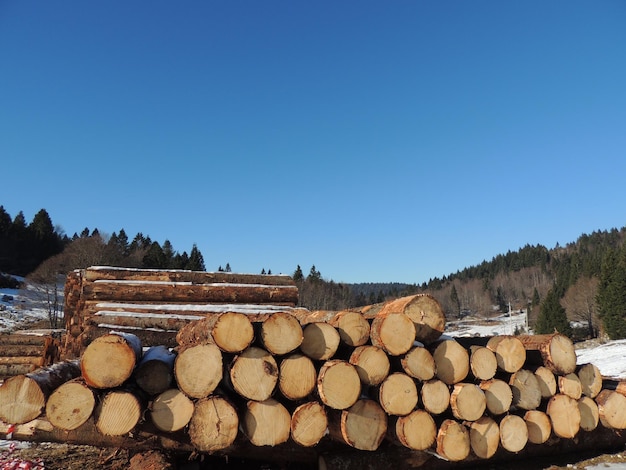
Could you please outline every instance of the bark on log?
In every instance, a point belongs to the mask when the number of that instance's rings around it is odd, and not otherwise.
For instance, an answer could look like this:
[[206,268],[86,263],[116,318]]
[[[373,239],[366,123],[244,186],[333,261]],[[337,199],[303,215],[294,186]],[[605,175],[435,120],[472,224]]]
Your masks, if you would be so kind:
[[132,329],[139,330],[153,330],[159,332],[177,332],[191,322],[202,319],[202,316],[194,315],[183,315],[161,312],[155,312],[148,314],[123,311],[118,312],[104,310],[98,311],[91,315],[83,311],[83,317],[82,321],[85,327],[97,327],[106,328],[119,331]]
[[79,377],[62,384],[51,394],[46,403],[45,410],[46,416],[52,425],[56,427],[67,431],[76,429],[81,426],[91,417],[96,405],[96,392],[85,383],[84,379]]
[[423,382],[433,379],[436,373],[436,367],[434,359],[429,350],[419,343],[411,348],[401,359],[401,366],[405,373],[410,376]]
[[379,314],[398,313],[404,313],[414,322],[416,335],[415,339],[425,344],[429,344],[439,339],[445,329],[445,315],[441,306],[435,298],[428,294],[418,294],[410,296],[403,297],[380,304],[366,307],[359,310],[368,318],[372,318]]
[[254,331],[252,323],[249,318],[245,314],[237,312],[224,312],[226,313],[213,314],[201,320],[194,321],[181,328],[177,334],[176,338],[178,345],[205,343],[207,342],[216,344],[222,351],[229,353],[239,353],[251,345],[254,338]]
[[174,375],[179,389],[188,396],[192,398],[203,398],[209,396],[216,388],[222,379],[223,375],[223,366],[222,353],[216,345],[212,344],[199,344],[179,350],[174,363]]
[[340,412],[332,412],[329,421],[329,428],[330,436],[337,441],[342,442],[356,449],[367,451],[376,451],[383,441],[387,431],[388,421],[388,417],[380,405],[376,401],[368,399],[359,399],[349,408]]
[[546,413],[540,410],[530,410],[525,412],[524,417],[528,430],[528,441],[533,444],[544,444],[550,438],[552,431],[552,427],[550,419]]
[[290,438],[291,416],[288,410],[279,402],[271,398],[264,401],[248,401],[242,422],[244,433],[252,444],[256,446],[275,446],[285,442]]
[[438,342],[432,354],[435,364],[436,372],[436,376],[446,384],[451,385],[462,381],[469,375],[469,352],[459,343],[453,339],[446,339]]
[[448,386],[442,381],[438,379],[433,379],[422,384],[420,392],[421,401],[424,409],[433,415],[438,415],[443,413],[449,408],[450,402],[450,392]]
[[488,416],[484,416],[475,421],[468,423],[471,449],[476,456],[481,459],[489,459],[494,456],[500,444],[500,433],[498,423],[492,418]]
[[260,339],[262,344],[271,354],[280,355],[288,354],[296,349],[302,344],[303,338],[303,332],[302,327],[296,317],[286,312],[274,312],[268,319],[261,323]]
[[515,373],[523,367],[526,360],[526,350],[523,344],[517,336],[508,336],[494,336],[489,339],[486,346],[494,352],[499,370],[509,373]]
[[582,396],[578,401],[578,406],[580,413],[581,418],[580,427],[583,430],[589,432],[595,430],[599,423],[599,409],[597,404],[591,397],[587,396]]
[[189,282],[148,281],[110,280],[98,280],[83,282],[82,295],[85,300],[141,301],[152,301],[157,298],[162,301],[177,302],[234,303],[267,304],[293,306],[297,305],[298,299],[298,289],[294,286],[226,283],[218,283],[196,284]]
[[157,429],[167,432],[175,432],[181,430],[189,423],[194,412],[194,403],[183,392],[176,388],[171,388],[160,393],[152,402],[149,408],[151,420]]
[[334,357],[340,343],[340,337],[339,333],[335,327],[328,323],[320,322],[307,324],[303,329],[303,339],[300,348],[301,352],[313,360],[325,361]]
[[564,376],[559,376],[558,379],[559,393],[566,395],[574,399],[574,400],[578,400],[582,395],[582,385],[579,378],[577,374],[571,373]]
[[220,283],[250,284],[295,286],[295,282],[289,275],[246,274],[226,272],[211,272],[184,270],[146,269],[104,266],[92,266],[72,273],[73,278],[82,279],[86,281],[109,280],[144,281],[177,282],[186,282],[195,284]]
[[378,388],[378,401],[382,408],[388,415],[401,416],[407,415],[413,411],[417,405],[418,401],[418,392],[417,387],[413,379],[409,376],[401,372],[397,372],[390,375],[382,382]]
[[212,453],[229,447],[234,443],[238,433],[239,423],[239,417],[236,409],[227,399],[217,396],[211,396],[197,401],[194,406],[194,411],[191,419],[189,425],[188,433],[192,444],[197,451]]
[[450,419],[446,419],[440,425],[436,441],[436,450],[438,454],[448,461],[457,462],[464,460],[469,456],[471,448],[470,439],[470,434],[467,428],[462,424],[455,420]]
[[331,408],[339,410],[344,410],[355,404],[359,397],[361,392],[361,384],[358,372],[354,366],[348,362],[342,360],[334,359],[325,362],[320,369],[317,380],[317,386],[318,394],[323,403]]
[[77,361],[69,361],[60,363],[23,375],[14,376],[4,381],[0,387],[0,419],[13,424],[22,424],[37,418],[45,407],[46,400],[55,389],[62,384],[79,376],[80,370]]
[[603,390],[596,396],[595,400],[598,406],[600,422],[606,427],[619,430],[626,429],[626,396],[611,390]]
[[603,381],[602,375],[598,367],[594,364],[588,363],[579,366],[577,372],[578,377],[581,383],[583,396],[584,395],[593,399],[599,394],[602,389]]
[[409,316],[403,313],[398,313],[381,311],[372,321],[370,329],[370,338],[372,345],[376,346],[382,349],[392,356],[399,356],[406,353],[413,346],[415,339],[415,327],[413,322]]
[[578,433],[580,428],[581,416],[577,401],[568,396],[561,394],[557,394],[548,401],[546,412],[550,419],[553,431],[556,436],[566,439],[574,438]]
[[111,332],[96,339],[87,346],[80,360],[81,372],[87,384],[92,387],[100,389],[113,388],[119,386],[129,379],[135,367],[141,358],[142,354],[142,345],[140,339],[135,335],[119,332]]
[[538,408],[541,402],[542,396],[538,381],[534,373],[526,369],[521,369],[511,375],[509,382],[512,391],[513,397],[512,405],[523,410],[530,410]]
[[557,382],[556,378],[554,374],[551,370],[544,366],[540,366],[535,369],[534,373],[539,385],[541,393],[542,399],[549,399],[557,393]]
[[251,346],[245,350],[235,358],[229,366],[229,383],[240,396],[249,400],[264,401],[271,397],[275,389],[278,382],[279,369],[275,359],[269,352],[262,348]]
[[473,377],[481,381],[485,381],[494,378],[498,366],[495,354],[493,351],[486,347],[482,346],[472,346],[470,349],[470,369]]
[[507,413],[510,409],[512,404],[513,398],[511,387],[505,381],[498,379],[491,379],[480,383],[480,387],[484,393],[486,401],[486,408],[492,415],[497,416]]
[[12,364],[0,364],[0,381],[13,376],[20,375],[24,375],[34,371],[41,366],[33,364]]
[[300,353],[295,353],[286,357],[280,362],[278,378],[278,383],[279,389],[282,395],[289,400],[298,401],[310,396],[315,390],[317,378],[317,372],[314,364],[310,358]]
[[566,375],[572,373],[576,370],[576,355],[574,346],[572,342],[567,336],[557,333],[553,334],[537,335],[522,335],[518,336],[527,352],[527,363],[535,366],[542,365],[548,368],[557,375]]
[[436,439],[437,431],[437,426],[432,416],[427,411],[421,410],[415,410],[405,416],[401,416],[395,419],[395,423],[389,426],[394,438],[404,446],[410,449],[420,451],[430,449],[433,445]]
[[354,366],[362,383],[367,386],[378,386],[388,376],[390,369],[390,361],[388,356],[381,348],[371,345],[363,345],[355,348],[349,359],[349,363]]
[[328,418],[324,406],[318,402],[312,401],[300,405],[292,412],[290,428],[292,440],[297,444],[304,447],[311,447],[317,445],[326,433],[328,426]]
[[140,422],[144,408],[144,404],[138,395],[127,390],[114,390],[105,393],[96,408],[94,414],[96,427],[101,434],[112,436],[120,436],[128,433]]
[[528,441],[528,429],[526,423],[522,417],[512,414],[503,417],[499,424],[500,432],[500,443],[505,450],[515,453],[520,452],[526,445]]
[[485,393],[477,385],[469,383],[456,383],[453,387],[450,397],[450,406],[454,417],[459,420],[464,421],[474,421],[480,418],[485,412],[487,403]]
[[602,389],[612,390],[622,395],[626,396],[626,380],[615,379],[609,378],[603,378],[602,385]]
[[168,389],[171,385],[174,378],[174,364],[176,357],[176,353],[163,346],[151,346],[143,355],[133,374],[135,381],[140,388],[150,395],[157,395]]

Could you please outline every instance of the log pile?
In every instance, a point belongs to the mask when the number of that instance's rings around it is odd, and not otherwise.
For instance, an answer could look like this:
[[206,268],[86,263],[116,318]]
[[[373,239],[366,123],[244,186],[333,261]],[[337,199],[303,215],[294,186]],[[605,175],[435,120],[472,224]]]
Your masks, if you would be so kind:
[[11,334],[0,334],[0,382],[9,377],[26,374],[42,367],[50,365],[59,360],[59,347],[61,342],[51,334],[29,334],[13,333]]
[[184,270],[149,270],[96,266],[73,271],[67,277],[65,288],[65,306],[64,310],[66,333],[61,352],[61,359],[78,359],[87,345],[96,338],[112,330],[132,333],[140,338],[144,346],[162,345],[170,348],[176,346],[175,334],[187,323],[227,311],[241,312],[262,317],[277,311],[291,312],[298,303],[298,291],[293,280],[286,275],[268,275],[238,274],[227,272],[200,272]]
[[429,469],[447,463],[474,465],[514,456],[548,454],[573,445],[605,445],[624,440],[622,430],[626,429],[626,385],[603,377],[593,364],[577,365],[573,343],[561,334],[458,338],[443,335],[445,319],[439,303],[429,295],[416,295],[365,308],[335,312],[294,309],[251,314],[234,311],[215,313],[184,324],[175,334],[175,346],[142,344],[140,336],[119,331],[101,334],[88,343],[78,359],[5,381],[0,390],[0,438],[14,424],[13,438],[219,455],[285,462],[323,462],[324,468],[416,468],[428,461]]

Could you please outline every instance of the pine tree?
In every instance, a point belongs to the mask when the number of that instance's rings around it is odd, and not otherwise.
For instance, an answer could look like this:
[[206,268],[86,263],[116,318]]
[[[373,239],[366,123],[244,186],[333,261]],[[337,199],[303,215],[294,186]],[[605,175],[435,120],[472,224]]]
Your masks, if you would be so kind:
[[193,244],[192,250],[189,255],[189,259],[185,268],[186,269],[194,271],[205,271],[205,266],[203,257],[201,253],[196,244]]
[[453,283],[450,295],[450,299],[453,304],[455,308],[455,312],[460,315],[460,302],[456,288],[456,287]]
[[300,282],[304,280],[304,277],[303,272],[299,264],[297,267],[292,276],[293,280],[296,282]]
[[598,313],[604,327],[606,333],[610,339],[622,339],[626,338],[626,244],[624,244],[620,250],[608,250],[603,259],[596,301],[597,301]]
[[571,336],[572,330],[566,315],[565,309],[561,306],[557,288],[553,287],[548,292],[541,306],[540,312],[535,327],[535,333],[540,334],[548,334],[556,331],[567,336]]

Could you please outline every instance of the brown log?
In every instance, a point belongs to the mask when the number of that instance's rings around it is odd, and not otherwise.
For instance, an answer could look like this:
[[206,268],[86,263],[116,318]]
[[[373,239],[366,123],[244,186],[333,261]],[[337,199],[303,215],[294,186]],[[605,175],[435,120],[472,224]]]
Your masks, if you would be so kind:
[[470,347],[470,370],[473,376],[477,379],[483,381],[492,379],[496,373],[498,364],[495,353],[490,349],[484,346],[479,346],[478,345]]
[[437,378],[450,385],[463,381],[469,375],[469,352],[459,343],[453,339],[446,339],[438,342],[432,354],[435,364]]
[[434,415],[438,415],[441,414],[449,408],[450,402],[450,392],[448,386],[442,381],[438,379],[433,379],[422,384],[420,394],[422,404],[425,410]]
[[495,353],[498,369],[508,373],[512,373],[516,372],[522,368],[526,360],[526,350],[523,345],[518,336],[503,335],[491,337],[488,341],[486,346]]
[[575,400],[578,400],[582,395],[582,385],[579,378],[577,374],[571,373],[564,376],[558,376],[558,381],[559,393],[569,396]]
[[491,414],[497,416],[506,413],[510,410],[513,398],[512,390],[508,383],[500,379],[491,379],[480,383],[480,388],[484,393],[486,401],[486,408]]
[[264,401],[248,401],[242,423],[244,433],[252,444],[256,446],[274,446],[285,442],[290,438],[291,416],[288,410],[279,402],[271,398]]
[[508,451],[513,453],[520,452],[526,445],[528,441],[528,429],[526,423],[522,417],[512,414],[503,417],[499,424],[500,434],[500,442],[503,448]]
[[96,405],[96,392],[85,383],[83,378],[79,377],[62,384],[51,394],[46,403],[45,410],[46,416],[52,425],[56,427],[67,431],[76,429],[81,426],[91,417]]
[[194,405],[193,401],[177,388],[171,388],[160,393],[152,402],[149,408],[151,419],[157,429],[167,432],[175,432],[181,430],[189,423],[194,412]]
[[382,349],[392,356],[399,356],[406,353],[413,345],[415,340],[415,327],[413,322],[409,316],[403,313],[386,312],[382,312],[373,318],[370,329],[370,338],[372,345],[376,346]]
[[12,357],[0,357],[0,365],[6,365],[27,364],[35,366],[39,368],[43,367],[45,362],[44,358],[36,356],[24,356],[22,357],[14,356]]
[[408,414],[414,410],[418,402],[418,392],[417,387],[413,379],[409,376],[401,372],[397,372],[390,375],[382,382],[378,388],[378,402],[388,415],[403,416]]
[[112,330],[126,331],[127,330],[142,330],[162,332],[170,332],[175,334],[191,322],[199,320],[204,317],[196,315],[181,315],[163,312],[139,313],[124,311],[114,311],[100,310],[93,314],[83,311],[83,316],[82,321],[85,327],[97,327]]
[[550,419],[546,413],[540,410],[530,410],[525,412],[524,416],[524,420],[526,423],[528,431],[528,442],[535,444],[544,444],[550,438],[552,431],[552,427]]
[[279,369],[275,359],[269,352],[262,348],[251,346],[245,350],[235,358],[229,366],[229,381],[234,390],[241,396],[249,400],[264,401],[271,397],[275,389],[278,382]]
[[536,335],[522,335],[518,336],[527,352],[527,359],[528,363],[536,366],[542,365],[548,368],[557,375],[566,375],[572,373],[576,370],[576,355],[574,346],[571,340],[567,336],[557,333],[552,334]]
[[26,363],[26,364],[12,364],[0,364],[0,381],[9,377],[20,375],[24,375],[34,371],[41,366],[33,364]]
[[368,342],[370,335],[370,324],[361,313],[350,311],[340,311],[328,322],[336,328],[340,336],[342,342],[351,347],[356,347],[364,345]]
[[315,389],[317,381],[317,373],[313,361],[308,357],[299,353],[295,353],[286,357],[280,362],[278,378],[278,384],[281,394],[288,399],[294,401],[302,400],[313,393]]
[[423,410],[415,410],[404,416],[397,417],[394,424],[390,426],[390,430],[393,434],[394,438],[404,446],[413,450],[426,450],[432,447],[436,439],[437,431],[437,426],[431,414]]
[[595,398],[595,400],[598,405],[599,416],[601,424],[608,428],[621,430],[626,428],[626,396],[611,390],[602,390]]
[[78,337],[74,338],[67,346],[68,350],[64,353],[66,356],[71,352],[77,358],[82,356],[87,346],[99,337],[107,335],[114,331],[135,336],[140,340],[142,347],[148,347],[156,345],[162,345],[171,348],[177,347],[176,338],[176,331],[162,330],[142,329],[113,325],[114,329],[109,326],[102,326],[86,325]]
[[192,398],[203,398],[209,396],[216,388],[222,379],[223,375],[223,370],[222,353],[216,345],[212,344],[200,344],[183,348],[178,351],[174,364],[174,376],[179,389],[188,396]]
[[425,344],[429,344],[439,339],[445,329],[445,315],[441,306],[437,300],[432,296],[428,294],[419,294],[400,298],[379,304],[362,308],[361,311],[369,319],[381,314],[396,313],[404,313],[414,322],[416,334],[415,339]]
[[207,342],[216,344],[223,351],[229,353],[239,353],[251,345],[254,338],[254,329],[249,317],[242,313],[236,312],[224,312],[226,313],[212,314],[205,318],[189,323],[179,330],[176,337],[178,345],[203,343]]
[[102,435],[117,436],[127,434],[137,425],[142,416],[144,406],[140,397],[128,390],[115,390],[106,392],[98,404],[94,412],[96,428]]
[[142,345],[140,339],[135,335],[119,332],[111,332],[96,339],[89,344],[82,355],[80,363],[82,375],[88,385],[97,389],[113,388],[119,386],[129,379],[142,354]]
[[361,392],[361,384],[358,372],[354,366],[346,361],[335,359],[325,362],[320,369],[317,381],[317,388],[319,396],[323,403],[327,406],[334,409],[343,410],[348,408],[355,404],[359,397]]
[[499,424],[492,418],[488,416],[484,416],[472,422],[466,423],[469,428],[470,445],[473,452],[479,459],[489,459],[493,457],[498,449],[500,442]]
[[290,427],[292,440],[297,444],[304,447],[311,447],[317,445],[326,433],[328,426],[328,419],[324,406],[318,402],[313,401],[299,405],[292,414]]
[[25,357],[30,356],[35,356],[44,357],[46,352],[42,350],[42,346],[38,345],[4,345],[0,344],[0,356],[5,357],[17,357],[21,356]]
[[523,410],[529,410],[536,409],[540,405],[542,396],[538,381],[534,373],[526,369],[521,369],[511,375],[509,382],[512,391],[513,397],[512,405]]
[[376,401],[368,399],[358,399],[351,407],[340,412],[331,413],[329,421],[329,428],[330,436],[337,441],[342,442],[356,449],[367,451],[376,451],[383,441],[387,431],[388,421],[387,415],[382,408]]
[[112,280],[136,281],[185,282],[195,284],[227,283],[295,286],[295,282],[289,275],[251,274],[246,274],[227,272],[211,272],[183,270],[145,269],[105,266],[92,266],[72,273],[72,278],[77,280],[80,285],[81,279],[85,281]]
[[261,324],[261,328],[260,337],[262,345],[272,354],[277,355],[283,355],[291,352],[300,346],[303,340],[303,332],[302,327],[296,317],[289,313],[285,312],[275,312]]
[[534,373],[539,385],[541,393],[542,399],[549,399],[557,393],[557,382],[556,378],[554,374],[551,370],[544,366],[540,366],[535,369]]
[[15,424],[22,424],[37,418],[44,409],[46,400],[55,389],[62,384],[79,376],[81,372],[77,361],[69,361],[54,364],[50,366],[27,374],[11,377],[4,381],[0,387],[0,420]]
[[574,438],[580,429],[581,416],[577,401],[566,395],[560,394],[555,394],[548,402],[546,412],[550,419],[553,431],[556,436],[567,439]]
[[135,381],[140,388],[150,395],[156,395],[162,393],[170,387],[174,378],[174,364],[177,354],[162,345],[150,347],[143,355],[133,374]]
[[470,439],[470,434],[467,428],[462,424],[457,421],[450,419],[446,419],[440,425],[436,441],[436,450],[438,454],[448,461],[456,462],[464,460],[469,456],[471,448]]
[[595,430],[599,423],[599,409],[597,404],[591,397],[587,396],[582,396],[578,401],[578,406],[580,413],[581,419],[580,424],[580,428],[585,431],[589,432]]
[[85,300],[142,301],[152,301],[157,298],[162,301],[177,302],[235,303],[267,304],[295,306],[298,301],[298,290],[296,286],[249,284],[225,283],[218,283],[196,284],[188,282],[108,280],[83,281],[82,294]]
[[434,359],[429,350],[424,347],[421,343],[416,343],[401,359],[401,366],[405,373],[410,376],[423,382],[433,379],[436,373],[436,367]]
[[355,348],[348,361],[355,367],[362,384],[369,386],[374,386],[378,385],[388,376],[390,369],[390,364],[389,357],[381,348],[371,345],[363,345]]
[[211,396],[197,401],[194,406],[194,411],[189,424],[188,433],[192,444],[199,452],[215,452],[229,447],[234,443],[238,433],[239,423],[239,418],[236,408],[227,400],[218,396]]
[[584,395],[591,398],[595,398],[599,394],[602,389],[603,381],[602,375],[598,367],[593,364],[589,363],[578,366],[577,374],[581,384],[583,396]]
[[480,418],[486,410],[486,398],[485,394],[481,388],[474,384],[468,383],[456,383],[453,387],[450,397],[450,406],[454,417],[462,421],[474,421]]
[[340,344],[340,337],[339,333],[335,327],[328,323],[320,322],[308,323],[303,329],[303,339],[300,345],[301,352],[313,360],[317,360],[324,361],[333,358]]

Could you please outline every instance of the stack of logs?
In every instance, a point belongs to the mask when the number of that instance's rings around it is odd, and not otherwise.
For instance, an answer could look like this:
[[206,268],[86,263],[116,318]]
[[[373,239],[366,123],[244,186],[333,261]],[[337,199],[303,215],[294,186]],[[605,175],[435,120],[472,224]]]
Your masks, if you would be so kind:
[[[595,364],[577,365],[574,345],[561,334],[457,338],[444,336],[445,318],[438,301],[424,293],[358,309],[334,312],[287,308],[257,315],[228,310],[184,323],[175,335],[176,345],[144,345],[139,335],[110,331],[96,336],[83,348],[80,358],[8,380],[0,387],[0,420],[17,425],[12,435],[32,439],[196,452],[221,455],[257,457],[281,461],[324,461],[326,468],[347,449],[353,451],[340,468],[360,468],[359,455],[368,455],[369,464],[382,455],[379,468],[413,468],[437,455],[449,463],[492,459],[498,454],[520,454],[533,446],[550,452],[556,441],[582,442],[585,434],[626,429],[626,385],[603,378]],[[0,435],[9,429],[0,423]]]
[[24,333],[8,333],[0,334],[0,381],[12,376],[26,374],[42,367],[48,366],[59,360],[59,340],[52,335],[46,332],[33,332],[28,334]]

